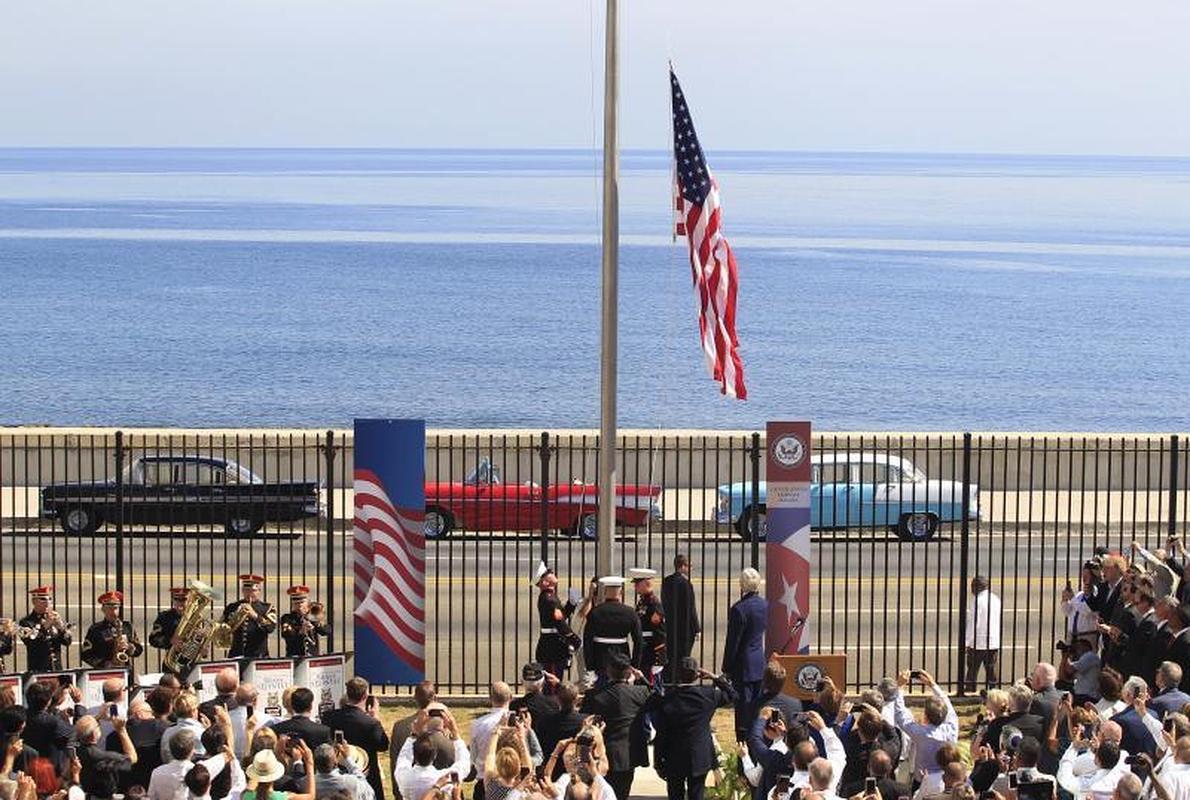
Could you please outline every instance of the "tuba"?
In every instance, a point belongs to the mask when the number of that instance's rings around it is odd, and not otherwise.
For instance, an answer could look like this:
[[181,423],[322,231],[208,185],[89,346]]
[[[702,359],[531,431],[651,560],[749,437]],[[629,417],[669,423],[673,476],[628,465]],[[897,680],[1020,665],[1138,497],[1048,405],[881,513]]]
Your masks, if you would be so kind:
[[[170,646],[163,662],[165,669],[180,674],[194,666],[211,643],[222,646],[221,642],[230,641],[234,626],[211,620],[209,613],[211,606],[218,598],[217,592],[205,583],[196,580],[191,582],[186,602],[176,632],[176,643]],[[243,624],[241,620],[233,625]]]

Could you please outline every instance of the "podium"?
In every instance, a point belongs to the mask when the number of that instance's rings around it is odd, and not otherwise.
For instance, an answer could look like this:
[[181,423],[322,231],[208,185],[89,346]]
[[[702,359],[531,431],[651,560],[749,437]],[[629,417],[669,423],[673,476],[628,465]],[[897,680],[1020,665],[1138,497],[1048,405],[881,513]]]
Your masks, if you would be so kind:
[[845,689],[847,670],[847,654],[823,654],[799,655],[777,655],[773,658],[785,667],[787,674],[784,686],[784,693],[802,700],[813,699],[816,693],[815,688],[818,682],[825,676],[829,676],[839,690]]

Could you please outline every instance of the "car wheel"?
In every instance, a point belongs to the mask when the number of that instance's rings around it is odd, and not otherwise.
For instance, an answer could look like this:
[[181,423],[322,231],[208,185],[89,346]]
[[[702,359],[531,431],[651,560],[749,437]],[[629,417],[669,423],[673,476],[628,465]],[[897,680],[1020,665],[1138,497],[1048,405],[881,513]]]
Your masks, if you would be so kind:
[[901,516],[897,529],[897,535],[904,541],[927,541],[933,536],[937,529],[939,520],[934,514],[926,513],[910,513]]
[[767,538],[767,506],[754,507],[748,506],[741,515],[737,525],[737,530],[740,536],[746,541],[751,541],[751,528],[753,515],[757,518],[758,540],[764,542]]
[[235,517],[227,520],[225,524],[225,531],[229,536],[242,537],[250,536],[258,532],[263,526],[263,522],[249,517]]
[[87,535],[96,532],[101,524],[101,520],[93,509],[83,506],[69,508],[61,515],[61,527],[67,534],[78,535]]
[[423,525],[423,534],[426,540],[434,540],[446,538],[454,528],[454,520],[449,513],[439,507],[428,507],[425,513]]
[[572,528],[572,534],[585,541],[595,541],[598,537],[598,522],[597,515],[593,514],[584,514],[575,522]]

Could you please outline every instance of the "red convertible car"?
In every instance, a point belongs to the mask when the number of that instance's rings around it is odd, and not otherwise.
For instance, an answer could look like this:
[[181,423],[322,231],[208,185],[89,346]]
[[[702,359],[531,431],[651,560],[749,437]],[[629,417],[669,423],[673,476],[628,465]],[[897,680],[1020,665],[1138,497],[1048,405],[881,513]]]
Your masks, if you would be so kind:
[[[537,483],[509,484],[501,482],[499,470],[484,458],[463,482],[427,482],[425,486],[426,506],[424,532],[427,539],[443,538],[456,529],[475,531],[533,531],[542,528],[544,506],[548,526],[591,541],[597,537],[596,513],[598,504],[598,490],[595,484],[580,482],[549,486],[545,492]],[[616,485],[616,521],[618,525],[636,527],[661,518],[660,486]]]

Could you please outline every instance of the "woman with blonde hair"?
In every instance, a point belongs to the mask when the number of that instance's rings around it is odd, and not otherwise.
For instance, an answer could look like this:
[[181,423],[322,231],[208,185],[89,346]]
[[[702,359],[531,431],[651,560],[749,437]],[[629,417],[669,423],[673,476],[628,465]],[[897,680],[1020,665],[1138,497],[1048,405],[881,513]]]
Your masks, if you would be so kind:
[[522,800],[542,795],[534,777],[531,758],[527,747],[525,730],[518,724],[501,726],[491,738],[485,758],[482,776],[485,800]]

